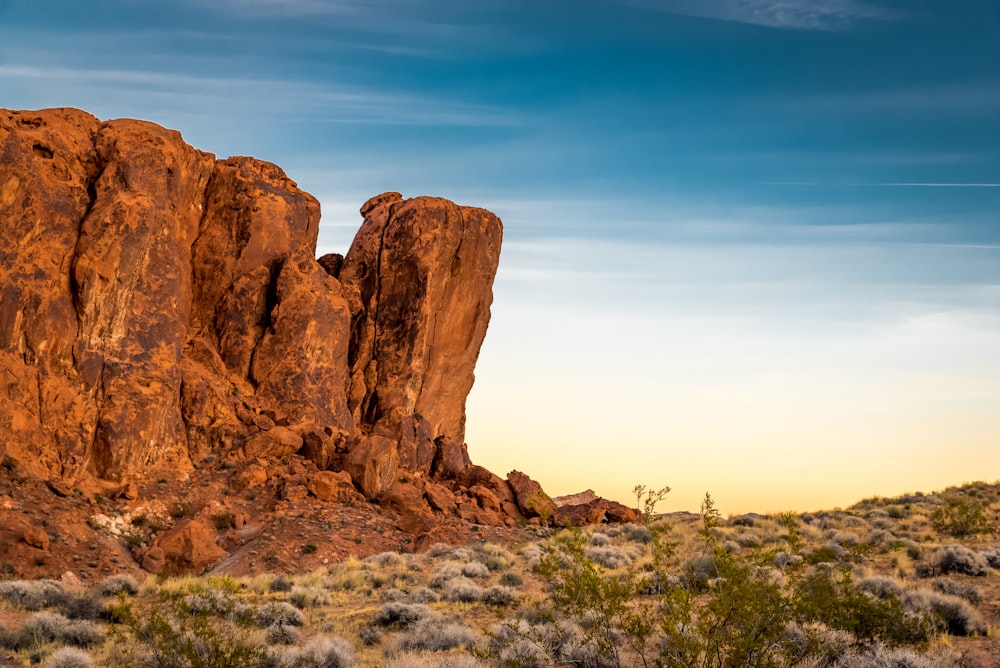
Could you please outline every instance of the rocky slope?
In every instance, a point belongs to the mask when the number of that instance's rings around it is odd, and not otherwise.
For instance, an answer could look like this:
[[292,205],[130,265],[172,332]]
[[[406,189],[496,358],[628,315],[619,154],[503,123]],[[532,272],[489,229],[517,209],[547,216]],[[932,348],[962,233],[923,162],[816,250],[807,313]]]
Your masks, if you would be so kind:
[[[276,499],[308,498],[333,504],[375,502],[398,514],[397,526],[413,535],[425,534],[453,519],[487,525],[510,525],[553,512],[551,500],[516,474],[508,481],[470,463],[464,441],[465,403],[488,322],[502,235],[501,221],[490,212],[427,196],[405,200],[396,192],[376,196],[361,208],[365,220],[346,256],[315,257],[320,205],[273,164],[242,156],[219,160],[186,144],[178,132],[137,120],[102,121],[77,109],[0,112],[0,333],[0,456],[23,476],[44,481],[58,494],[118,494],[138,504],[151,480],[169,484],[216,471],[233,491],[267,487]],[[145,549],[168,547],[175,534],[160,531]]]

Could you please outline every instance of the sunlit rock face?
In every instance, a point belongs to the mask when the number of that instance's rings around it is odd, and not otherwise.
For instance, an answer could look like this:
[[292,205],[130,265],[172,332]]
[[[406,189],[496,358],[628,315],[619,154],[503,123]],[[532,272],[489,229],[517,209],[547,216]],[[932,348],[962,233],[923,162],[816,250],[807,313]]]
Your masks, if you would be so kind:
[[405,199],[396,192],[374,197],[362,207],[364,222],[347,256],[315,257],[320,207],[275,165],[244,156],[221,160],[187,145],[178,132],[136,119],[103,122],[82,110],[52,109],[39,111],[0,111],[0,350],[0,452],[18,460],[26,470],[59,486],[185,476],[204,461],[304,457],[323,470],[346,471],[365,497],[411,505],[414,526],[444,508],[493,522],[523,519],[507,482],[472,465],[464,445],[465,402],[474,380],[474,368],[488,324],[502,235],[501,221],[490,212],[431,197]]

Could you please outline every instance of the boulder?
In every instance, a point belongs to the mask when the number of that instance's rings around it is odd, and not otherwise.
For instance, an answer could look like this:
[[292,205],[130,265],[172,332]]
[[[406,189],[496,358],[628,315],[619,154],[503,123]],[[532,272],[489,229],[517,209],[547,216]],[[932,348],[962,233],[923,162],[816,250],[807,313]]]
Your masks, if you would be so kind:
[[307,486],[309,492],[322,501],[329,501],[341,503],[352,503],[363,500],[354,488],[351,477],[346,471],[318,471],[310,480]]
[[368,499],[379,499],[395,481],[399,465],[398,444],[388,438],[376,435],[356,439],[344,460],[343,468],[348,472],[356,485]]
[[38,527],[30,525],[25,525],[22,530],[22,538],[29,546],[48,551],[50,544],[50,539],[46,531]]
[[244,444],[244,452],[247,457],[271,457],[282,458],[297,453],[303,444],[303,438],[292,430],[282,426],[276,426],[270,430],[251,435]]
[[422,492],[413,484],[401,482],[396,482],[386,493],[383,501],[385,505],[398,513],[399,517],[398,527],[411,534],[420,534],[429,530],[435,525],[436,519],[431,509],[426,503]]
[[155,574],[159,574],[163,572],[166,567],[166,554],[162,548],[155,546],[151,546],[140,552],[139,559],[141,567],[148,572]]
[[176,572],[201,572],[214,563],[229,555],[228,553],[216,544],[214,530],[200,520],[193,519],[177,525],[157,539],[154,546],[162,551],[165,565]]
[[456,497],[449,489],[442,485],[431,481],[425,484],[424,494],[427,501],[434,510],[447,514],[454,514],[456,510]]
[[517,505],[526,518],[537,517],[544,519],[551,518],[556,508],[552,500],[542,489],[540,485],[525,474],[515,470],[508,473],[507,480],[515,496]]

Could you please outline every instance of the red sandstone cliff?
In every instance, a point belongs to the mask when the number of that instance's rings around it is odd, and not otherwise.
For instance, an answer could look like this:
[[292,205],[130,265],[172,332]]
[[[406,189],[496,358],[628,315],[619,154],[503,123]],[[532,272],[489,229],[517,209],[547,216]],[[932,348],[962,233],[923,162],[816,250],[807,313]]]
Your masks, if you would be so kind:
[[[187,145],[178,132],[137,120],[102,121],[77,109],[0,112],[0,375],[0,454],[58,490],[101,489],[155,479],[183,480],[208,462],[229,461],[239,486],[289,458],[300,458],[315,470],[350,476],[322,481],[318,475],[300,488],[318,497],[349,499],[358,492],[338,487],[342,482],[399,513],[402,527],[415,534],[428,531],[443,515],[497,526],[537,514],[510,483],[470,463],[464,443],[465,403],[488,322],[502,235],[501,221],[490,212],[428,197],[405,200],[397,193],[380,194],[361,207],[365,220],[346,256],[315,259],[319,204],[273,164],[242,156],[221,160]],[[280,495],[297,486],[287,481],[276,484]]]

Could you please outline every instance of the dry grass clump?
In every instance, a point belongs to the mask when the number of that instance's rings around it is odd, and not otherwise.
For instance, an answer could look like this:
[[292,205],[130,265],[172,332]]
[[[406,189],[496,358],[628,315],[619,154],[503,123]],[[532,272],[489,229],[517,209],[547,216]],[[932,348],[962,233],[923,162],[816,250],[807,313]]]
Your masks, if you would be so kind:
[[94,665],[93,660],[89,654],[79,649],[71,647],[63,647],[56,650],[45,663],[46,668],[92,668]]
[[397,649],[404,651],[427,651],[434,652],[445,651],[463,647],[471,647],[479,637],[470,628],[461,622],[437,617],[429,617],[421,620],[397,636],[396,641]]
[[354,668],[359,665],[352,645],[342,638],[334,636],[319,635],[312,638],[302,647],[293,647],[281,650],[273,650],[269,658],[271,665],[277,668]]
[[116,574],[108,577],[100,583],[99,588],[101,595],[107,597],[116,596],[119,594],[124,594],[128,596],[133,596],[139,593],[140,587],[139,583],[133,576],[126,574]]

